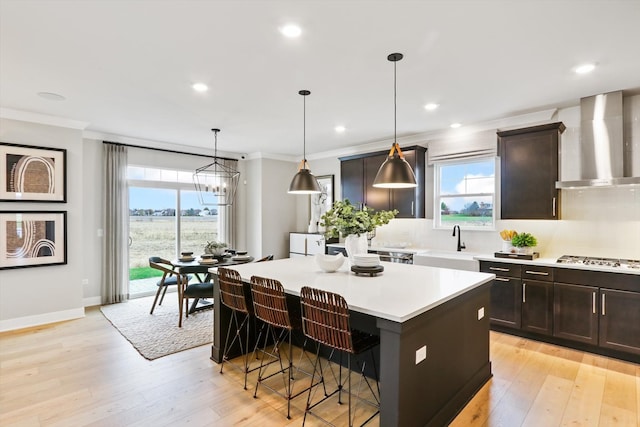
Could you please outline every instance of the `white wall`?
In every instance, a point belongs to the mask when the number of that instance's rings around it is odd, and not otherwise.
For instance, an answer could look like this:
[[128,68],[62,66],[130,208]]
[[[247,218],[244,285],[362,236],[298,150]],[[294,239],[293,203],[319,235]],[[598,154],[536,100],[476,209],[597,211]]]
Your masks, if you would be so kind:
[[27,211],[46,210],[67,212],[67,265],[62,265],[0,270],[0,331],[13,329],[75,318],[84,316],[82,280],[86,255],[83,242],[83,224],[84,212],[83,196],[84,186],[83,143],[81,130],[36,124],[14,120],[0,119],[0,138],[2,142],[67,149],[67,203],[28,203],[22,202],[0,203],[0,210],[22,210]]

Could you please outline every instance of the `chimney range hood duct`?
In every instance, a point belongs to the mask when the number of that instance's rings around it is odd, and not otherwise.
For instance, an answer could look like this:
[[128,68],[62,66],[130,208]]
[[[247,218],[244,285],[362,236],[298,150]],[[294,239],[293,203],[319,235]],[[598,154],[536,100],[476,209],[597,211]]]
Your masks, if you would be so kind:
[[562,181],[556,182],[556,188],[560,189],[627,185],[640,184],[640,177],[625,177],[623,167],[624,163],[623,126],[623,109],[622,92],[618,91],[580,99],[581,124],[580,157],[581,179],[574,181]]

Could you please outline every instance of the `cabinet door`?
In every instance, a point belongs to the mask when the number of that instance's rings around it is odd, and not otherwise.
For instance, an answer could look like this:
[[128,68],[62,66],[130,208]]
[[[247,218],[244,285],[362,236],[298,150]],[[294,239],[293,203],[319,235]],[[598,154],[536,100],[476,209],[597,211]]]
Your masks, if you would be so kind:
[[491,287],[491,296],[490,315],[491,323],[512,328],[519,329],[521,325],[521,316],[522,294],[521,280],[514,278],[497,276],[494,281]]
[[554,317],[553,321],[554,329],[554,336],[580,342],[597,345],[598,341],[598,288],[589,286],[554,283]]
[[600,321],[599,346],[603,347],[640,355],[640,293],[607,289],[600,289],[600,296],[601,314]]
[[365,200],[364,197],[364,164],[362,158],[358,158],[354,159],[346,160],[341,161],[341,188],[342,200],[347,199],[354,205],[360,207]]
[[499,132],[499,144],[501,168],[501,219],[558,219],[558,191],[555,187],[555,183],[558,179],[558,145],[559,133],[564,130],[564,125],[561,123],[551,124],[513,131]]
[[374,180],[380,167],[388,156],[385,154],[366,157],[363,159],[364,163],[364,177],[365,175],[364,188],[365,196],[364,201],[367,207],[377,210],[390,210],[390,190],[385,188],[379,188],[373,187]]
[[308,234],[307,237],[307,250],[306,255],[325,254],[325,241],[323,235],[315,234]]
[[552,335],[553,331],[553,283],[533,280],[522,280],[522,310],[521,329],[542,334]]

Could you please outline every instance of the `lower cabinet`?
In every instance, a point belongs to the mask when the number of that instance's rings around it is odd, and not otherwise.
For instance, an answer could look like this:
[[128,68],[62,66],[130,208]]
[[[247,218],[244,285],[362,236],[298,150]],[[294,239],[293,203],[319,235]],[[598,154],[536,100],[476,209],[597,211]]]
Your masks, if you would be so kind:
[[553,283],[534,280],[522,280],[522,310],[521,329],[535,333],[551,335],[553,332]]
[[601,308],[599,344],[602,347],[640,355],[640,293],[602,288],[600,291],[600,302]]
[[576,269],[560,268],[523,264],[480,261],[480,271],[497,274],[491,289],[490,324],[497,329],[558,344],[579,348],[640,363],[640,276],[636,275]]
[[599,290],[597,287],[559,283],[554,283],[554,336],[580,342],[596,345],[598,344],[598,306],[597,308]]
[[522,289],[521,280],[517,278],[497,276],[491,287],[491,304],[490,317],[491,323],[513,328],[520,328],[521,322]]

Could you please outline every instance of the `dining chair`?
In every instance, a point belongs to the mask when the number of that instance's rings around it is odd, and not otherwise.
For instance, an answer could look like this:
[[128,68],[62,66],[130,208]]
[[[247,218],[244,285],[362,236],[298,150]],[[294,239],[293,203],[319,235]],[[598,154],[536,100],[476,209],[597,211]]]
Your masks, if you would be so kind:
[[[149,266],[154,269],[162,271],[163,274],[161,278],[156,284],[158,288],[149,314],[153,314],[156,304],[159,306],[162,304],[164,298],[168,287],[173,286],[178,284],[178,278],[179,274],[174,264],[167,260],[156,256],[149,257]],[[186,278],[187,282],[192,278],[188,275]],[[158,297],[161,300],[158,302]]]
[[[212,300],[213,296],[213,283],[210,279],[203,282],[189,284],[189,273],[196,273],[201,272],[202,268],[201,266],[185,266],[180,268],[180,273],[178,277],[182,278],[178,286],[179,313],[179,327],[182,327],[183,311],[184,308],[185,317],[189,318],[189,313],[194,311],[199,300],[207,298]],[[189,306],[189,299],[193,299],[193,304],[191,308]],[[209,306],[213,309],[213,303]]]
[[[296,380],[300,379],[300,374],[309,376],[311,374],[300,369],[300,362],[294,367],[293,358],[293,346],[292,339],[294,330],[302,330],[300,313],[296,311],[290,313],[283,286],[278,280],[256,276],[251,276],[251,293],[255,317],[267,325],[265,332],[263,348],[259,351],[262,355],[253,397],[256,397],[260,385],[279,395],[287,400],[287,418],[290,419],[291,400],[307,391],[311,387],[319,384],[308,383],[305,388],[300,388],[294,392],[294,387]],[[279,382],[268,381],[273,377],[280,375],[282,379],[285,392],[280,392]],[[305,353],[305,342],[302,342],[300,361]],[[289,345],[286,352],[281,351],[283,344]],[[269,369],[270,365],[277,363],[277,370]]]
[[[375,364],[374,348],[380,344],[379,336],[350,328],[350,317],[349,308],[344,298],[338,294],[305,286],[300,291],[303,330],[305,335],[318,343],[312,374],[312,383],[317,372],[320,376],[320,381],[325,389],[325,396],[318,401],[312,404],[314,389],[309,390],[303,421],[304,426],[308,413],[328,424],[332,424],[311,410],[337,393],[338,393],[338,403],[342,404],[342,392],[348,393],[348,425],[353,427],[355,412],[352,408],[352,395],[354,395],[351,385],[351,359],[369,351],[373,366],[373,372],[375,379],[375,391],[365,373],[365,362],[360,362],[356,359],[356,364],[361,366],[361,376],[355,396],[357,400],[373,406],[375,410],[361,425],[365,424],[380,413],[380,393],[377,370]],[[337,389],[330,393],[326,392],[325,377],[320,354],[320,344],[328,347],[331,351],[326,363],[335,378],[335,374],[330,364],[335,351],[347,354],[347,380],[342,380],[342,363],[339,363],[339,373],[336,379]],[[359,397],[359,391],[364,380],[374,401]]]

